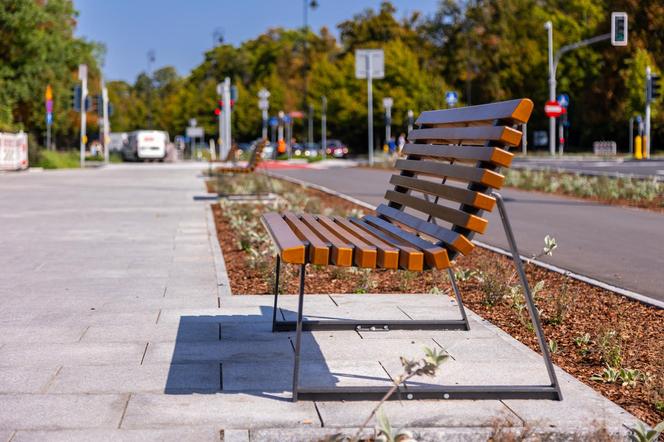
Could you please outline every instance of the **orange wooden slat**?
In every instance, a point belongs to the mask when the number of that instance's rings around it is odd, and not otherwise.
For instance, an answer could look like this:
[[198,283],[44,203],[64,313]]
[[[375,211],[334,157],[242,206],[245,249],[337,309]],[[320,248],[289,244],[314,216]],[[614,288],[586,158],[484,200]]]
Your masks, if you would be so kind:
[[392,269],[397,269],[399,265],[399,250],[395,247],[371,235],[346,219],[335,215],[333,219],[340,227],[346,230],[352,235],[375,247],[377,251],[377,266],[381,268]]
[[340,241],[341,240],[354,246],[354,262],[356,266],[367,268],[376,268],[377,252],[375,247],[356,237],[343,229],[330,218],[322,215],[317,215],[316,217],[319,222],[331,232],[339,237]]
[[327,265],[329,261],[329,255],[330,253],[328,245],[324,242],[301,221],[298,216],[289,212],[284,213],[285,220],[296,235],[301,239],[307,242],[309,251],[308,255],[309,259],[308,262],[317,265]]
[[343,242],[325,227],[318,222],[311,214],[301,214],[300,219],[322,240],[330,245],[331,252],[330,257],[332,263],[338,266],[351,266],[353,263],[353,247],[347,243]]
[[261,218],[262,223],[273,240],[282,260],[287,263],[300,264],[305,264],[305,259],[306,246],[303,241],[299,239],[284,220],[280,214],[273,212],[263,214]]

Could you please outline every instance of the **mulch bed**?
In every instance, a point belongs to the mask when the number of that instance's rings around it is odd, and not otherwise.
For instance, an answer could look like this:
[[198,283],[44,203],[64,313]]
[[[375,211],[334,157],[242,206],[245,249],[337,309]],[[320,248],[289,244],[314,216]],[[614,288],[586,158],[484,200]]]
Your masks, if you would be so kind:
[[[555,341],[558,348],[553,357],[554,363],[652,426],[664,419],[664,341],[661,335],[664,325],[664,310],[648,306],[613,293],[529,264],[526,270],[532,287],[538,281],[544,281],[544,289],[538,293],[538,303],[547,339]],[[452,293],[445,272],[429,271],[422,273],[386,270],[374,270],[367,272],[360,270],[309,266],[306,278],[307,292],[324,294],[341,293],[427,293],[433,290]],[[212,205],[218,235],[230,278],[231,289],[234,294],[269,294],[272,290],[274,257],[265,257],[267,267],[263,271],[251,268],[245,262],[246,252],[238,247],[237,237],[221,211],[219,204]],[[508,296],[495,300],[494,306],[487,303],[486,286],[473,276],[459,282],[465,304],[469,308],[538,352],[535,334],[521,321]],[[600,373],[605,366],[597,341],[611,331],[616,331],[614,347],[620,346],[623,366],[649,374],[649,380],[632,387],[591,381],[590,377]],[[511,280],[516,284],[511,260],[499,254],[477,247],[470,255],[457,259],[454,267],[458,269],[482,269],[484,275],[492,275],[496,282]],[[343,199],[312,189],[305,189],[309,194],[320,199],[323,207],[340,207],[365,210]],[[282,276],[282,290],[288,293],[297,293],[297,266],[284,266]],[[588,345],[579,346],[573,340],[587,333],[592,337]],[[561,323],[556,323],[556,310],[566,310]]]

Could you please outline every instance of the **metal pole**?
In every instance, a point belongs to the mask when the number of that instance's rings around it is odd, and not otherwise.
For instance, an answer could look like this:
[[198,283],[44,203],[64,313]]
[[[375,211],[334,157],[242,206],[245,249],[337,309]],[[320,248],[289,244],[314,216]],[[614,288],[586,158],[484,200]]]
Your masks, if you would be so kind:
[[298,398],[299,371],[300,367],[301,340],[302,330],[303,311],[304,291],[305,280],[306,264],[302,264],[300,267],[300,284],[299,291],[298,310],[296,330],[295,357],[293,375],[293,389],[292,398],[293,402],[297,402]]
[[308,142],[310,145],[314,142],[313,129],[313,106],[309,103],[308,110]]
[[46,144],[47,150],[51,150],[51,122],[49,121],[47,121],[47,125]]
[[326,127],[327,98],[324,95],[322,98],[322,105],[321,128],[321,147],[322,155],[323,159],[326,159],[327,140]]
[[558,123],[558,128],[559,148],[559,155],[562,157],[564,153],[564,143],[565,145],[563,126],[562,121]]
[[526,304],[538,341],[540,347],[551,384],[557,390],[559,399],[562,400],[562,396],[550,355],[549,349],[542,328],[538,312],[533,299],[528,282],[518,250],[502,196],[496,192],[491,193],[496,199],[497,204],[502,223],[512,256],[524,293]]
[[[545,26],[548,32],[548,57],[549,79],[549,101],[555,101],[556,88],[556,84],[553,60],[553,26],[551,21],[546,21]],[[556,147],[555,135],[556,117],[549,117],[549,149],[551,157],[555,155]]]
[[223,92],[224,123],[224,140],[223,153],[222,158],[226,157],[231,148],[232,139],[231,134],[231,109],[230,86],[231,86],[229,77],[226,77],[224,81]]
[[372,66],[371,55],[367,54],[366,60],[367,78],[368,109],[368,149],[369,165],[373,166],[374,161],[373,156],[373,104],[372,81]]
[[103,118],[103,141],[105,162],[107,165],[110,161],[110,154],[109,150],[110,132],[109,109],[108,89],[106,87],[104,82],[102,82],[102,100],[103,108],[102,112]]
[[386,144],[390,142],[389,141],[391,137],[391,107],[387,107],[386,110]]
[[408,122],[408,126],[407,131],[408,135],[413,129],[414,119],[414,113],[413,111],[409,109],[407,112]]
[[79,75],[82,82],[81,93],[81,123],[80,146],[80,167],[84,169],[85,163],[85,154],[87,137],[86,132],[86,110],[87,112],[86,105],[88,91],[87,86],[87,65],[81,65],[79,68]]
[[277,254],[276,258],[275,273],[275,280],[273,292],[274,294],[274,302],[272,324],[272,331],[275,332],[276,330],[277,311],[278,305],[279,284],[280,274],[280,265],[281,261],[280,254]]
[[527,155],[527,123],[523,123],[522,128],[522,153],[524,156]]
[[650,93],[648,92],[651,82],[651,69],[649,65],[646,69],[646,89],[647,87],[646,96],[645,119],[645,135],[644,154],[642,158],[649,159],[650,155],[650,151],[651,119],[651,112]]
[[268,120],[268,110],[263,108],[262,113],[262,118],[263,122],[262,131],[262,138],[267,140],[268,130],[267,124]]

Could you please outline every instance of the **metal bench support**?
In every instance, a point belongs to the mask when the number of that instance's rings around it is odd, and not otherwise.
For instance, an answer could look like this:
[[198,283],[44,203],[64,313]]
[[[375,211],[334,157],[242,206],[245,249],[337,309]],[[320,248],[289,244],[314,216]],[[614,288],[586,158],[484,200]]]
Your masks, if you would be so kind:
[[[297,321],[277,321],[280,261],[277,256],[274,292],[273,331],[296,331],[292,400],[343,400],[347,401],[366,400],[380,400],[391,387],[364,387],[360,386],[346,387],[300,388],[299,383],[302,336],[302,331],[321,330],[373,330],[415,329],[423,330],[440,329],[456,329],[469,330],[468,323],[454,275],[450,270],[450,280],[456,296],[463,319],[456,321],[367,321],[346,320],[303,321],[304,288],[306,268],[306,264],[300,265],[300,275]],[[436,399],[490,399],[494,400],[515,399],[535,399],[562,400],[562,395],[548,347],[511,227],[502,196],[494,191],[502,223],[523,290],[527,307],[538,341],[551,385],[498,385],[400,386],[396,393],[390,399],[395,400]]]

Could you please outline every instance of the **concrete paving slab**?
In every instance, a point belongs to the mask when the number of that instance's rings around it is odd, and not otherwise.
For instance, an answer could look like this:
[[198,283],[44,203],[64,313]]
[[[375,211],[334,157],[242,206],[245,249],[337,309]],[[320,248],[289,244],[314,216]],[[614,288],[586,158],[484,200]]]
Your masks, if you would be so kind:
[[130,327],[126,326],[92,326],[88,328],[82,336],[81,341],[85,343],[92,342],[138,342],[142,343],[149,342],[175,342],[176,340],[180,342],[201,342],[218,341],[220,332],[220,324],[212,322],[197,322],[184,327],[179,327],[173,324],[141,324],[137,326]]
[[[520,419],[499,401],[474,401],[458,400],[446,402],[442,401],[421,401],[390,401],[383,405],[384,412],[388,417],[392,425],[399,428],[436,427],[461,427],[468,426],[470,422],[474,427],[491,426],[498,421],[511,425],[521,425]],[[317,402],[318,409],[325,427],[358,427],[368,417],[375,404],[371,401],[346,402],[341,406],[334,402]],[[376,420],[372,420],[372,427]]]
[[166,342],[155,343],[148,346],[143,363],[168,362],[179,363],[202,362],[220,362],[234,360],[261,361],[278,360],[288,360],[293,357],[293,348],[286,337],[278,338],[268,341],[240,342],[236,341],[208,342],[178,342],[174,343]]
[[0,326],[0,342],[7,343],[69,343],[78,342],[83,334],[86,328],[82,326],[61,327],[61,326],[50,326],[41,327],[37,326],[27,327],[25,324],[21,326]]
[[249,430],[236,430],[230,429],[223,431],[223,442],[249,442]]
[[0,409],[0,429],[45,429],[90,428],[97,428],[116,429],[119,423],[127,401],[127,395],[109,394],[76,394],[72,395],[64,394],[60,395],[46,394],[0,394],[0,401],[3,405]]
[[118,430],[114,429],[104,430],[64,430],[42,431],[18,431],[11,442],[40,442],[44,441],[55,442],[158,442],[219,442],[220,438],[219,431],[214,428],[181,427],[173,427],[164,429]]
[[77,366],[73,367],[66,366],[61,369],[48,387],[48,392],[55,393],[124,393],[147,392],[174,394],[193,393],[193,392],[210,393],[219,392],[221,388],[220,381],[220,365],[216,363],[194,363],[182,364],[125,364]]
[[0,392],[5,393],[38,393],[43,391],[51,381],[57,372],[58,368],[54,366],[41,366],[39,367],[23,367],[19,370],[13,367],[0,367]]
[[88,364],[94,362],[100,364],[108,364],[122,362],[132,362],[139,363],[145,350],[145,344],[131,343],[86,343],[64,344],[13,344],[5,344],[0,351],[0,367],[35,366],[41,365]]
[[272,395],[264,394],[257,396],[245,394],[182,395],[135,394],[131,396],[121,428],[155,428],[171,425],[217,425],[225,429],[321,427],[316,408],[312,402],[303,402],[293,403],[283,395]]

